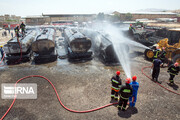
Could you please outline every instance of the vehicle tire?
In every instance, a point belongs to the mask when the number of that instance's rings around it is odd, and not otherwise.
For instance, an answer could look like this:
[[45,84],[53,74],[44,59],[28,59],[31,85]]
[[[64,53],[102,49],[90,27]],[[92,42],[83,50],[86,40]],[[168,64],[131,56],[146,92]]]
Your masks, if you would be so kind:
[[149,49],[146,49],[144,53],[145,57],[147,60],[152,61],[154,57],[154,53],[153,50]]
[[180,54],[176,54],[172,59],[173,63],[178,62],[180,65]]

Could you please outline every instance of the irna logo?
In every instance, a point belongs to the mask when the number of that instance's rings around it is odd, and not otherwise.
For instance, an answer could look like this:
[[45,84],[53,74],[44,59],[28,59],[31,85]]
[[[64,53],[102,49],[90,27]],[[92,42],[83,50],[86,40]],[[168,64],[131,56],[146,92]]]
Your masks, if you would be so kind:
[[14,98],[16,94],[16,98],[19,99],[37,99],[37,84],[24,84],[26,83],[17,84],[15,87],[15,84],[10,84],[4,83],[6,84],[2,84],[1,87],[2,94],[1,95],[2,99],[14,99]]

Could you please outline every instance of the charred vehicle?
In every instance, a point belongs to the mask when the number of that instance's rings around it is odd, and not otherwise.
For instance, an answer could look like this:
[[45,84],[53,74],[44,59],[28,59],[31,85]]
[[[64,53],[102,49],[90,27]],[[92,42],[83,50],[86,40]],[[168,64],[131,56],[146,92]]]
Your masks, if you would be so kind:
[[97,31],[90,30],[86,29],[80,29],[80,31],[88,37],[91,38],[92,42],[92,49],[94,53],[94,55],[98,57],[103,63],[108,64],[114,64],[119,63],[116,53],[115,53],[113,45],[109,38],[105,35]]
[[34,62],[38,63],[41,62],[46,62],[55,61],[57,58],[57,53],[55,47],[55,29],[51,28],[43,28],[41,33],[37,36],[36,40],[32,43],[32,47],[33,55]]
[[141,25],[131,24],[129,28],[129,32],[131,36],[132,36],[134,40],[146,46],[151,46],[157,43],[161,40],[167,37],[166,36],[167,29],[159,27],[150,27]]
[[68,59],[71,60],[85,60],[92,59],[92,51],[90,51],[91,45],[92,44],[90,39],[85,36],[76,29],[71,28],[67,28],[65,29],[64,30],[64,36],[66,41],[68,54]]
[[19,41],[18,42],[17,37],[15,37],[8,41],[7,44],[5,44],[3,48],[6,54],[6,57],[5,57],[8,62],[13,62],[14,60],[14,62],[18,60],[19,59],[26,60],[24,59],[30,60],[31,54],[31,45],[32,43],[35,39],[37,34],[36,31],[32,30],[28,30],[30,31],[27,31],[25,35],[23,37],[19,37]]

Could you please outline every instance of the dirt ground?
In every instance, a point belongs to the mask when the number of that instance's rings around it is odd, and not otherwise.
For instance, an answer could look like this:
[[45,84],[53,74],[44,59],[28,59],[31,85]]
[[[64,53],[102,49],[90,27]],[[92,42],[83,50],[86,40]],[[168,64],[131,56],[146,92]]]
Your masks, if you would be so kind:
[[[143,51],[133,51],[130,53],[131,63],[131,75],[137,75],[140,86],[138,93],[138,97],[137,102],[135,108],[128,108],[127,111],[123,112],[122,111],[118,112],[118,110],[115,106],[111,106],[100,110],[88,113],[73,113],[66,110],[62,107],[58,101],[54,91],[48,82],[41,78],[29,78],[22,81],[21,83],[37,83],[38,87],[38,95],[37,99],[33,100],[16,100],[16,101],[12,109],[5,118],[5,120],[115,120],[119,119],[140,120],[180,120],[180,96],[167,91],[156,84],[142,74],[141,69],[146,66],[150,66],[151,62],[144,60]],[[0,67],[0,84],[5,83],[15,83],[19,79],[26,76],[33,75],[41,75],[47,77],[53,83],[56,88],[61,99],[63,104],[67,107],[74,110],[87,110],[99,107],[110,103],[111,85],[110,79],[114,75],[117,70],[121,70],[121,77],[123,80],[123,84],[126,78],[125,74],[120,66],[106,66],[96,59],[87,62],[81,63],[69,63],[66,59],[60,60],[50,63],[39,65],[33,65],[29,62],[17,65],[12,65],[8,66]],[[169,76],[167,72],[167,68],[162,68],[160,73],[159,80],[162,81],[162,85],[176,92],[180,93],[180,88],[173,88],[167,85],[168,80]],[[6,100],[0,98],[0,116],[1,118],[12,102],[14,100]],[[176,75],[175,79],[175,83],[180,87],[180,77]],[[145,73],[150,75],[150,69],[145,69]]]

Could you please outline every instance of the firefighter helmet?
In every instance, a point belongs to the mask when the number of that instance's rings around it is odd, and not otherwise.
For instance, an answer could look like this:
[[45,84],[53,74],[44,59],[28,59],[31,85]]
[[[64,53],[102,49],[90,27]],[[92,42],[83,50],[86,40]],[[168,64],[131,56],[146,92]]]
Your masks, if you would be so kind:
[[126,84],[127,82],[129,84],[131,81],[130,77],[129,79],[128,77],[126,80]]
[[120,71],[118,71],[117,70],[116,75],[120,75]]
[[132,79],[134,81],[136,81],[137,77],[138,76],[133,76]]
[[178,67],[179,65],[179,63],[177,62],[173,64],[175,65],[173,66]]

